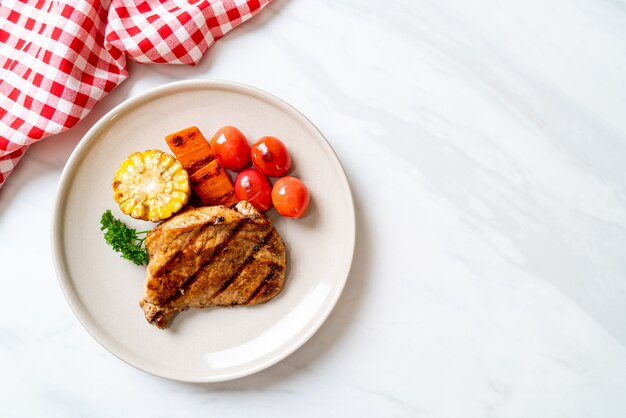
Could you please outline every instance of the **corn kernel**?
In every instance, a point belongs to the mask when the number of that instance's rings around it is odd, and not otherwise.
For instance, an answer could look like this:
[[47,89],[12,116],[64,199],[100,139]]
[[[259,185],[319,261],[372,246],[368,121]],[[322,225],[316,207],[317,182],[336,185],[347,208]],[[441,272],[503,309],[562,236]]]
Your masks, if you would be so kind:
[[122,212],[138,219],[149,220],[155,222],[168,218],[183,208],[187,204],[190,194],[189,176],[179,161],[170,155],[158,150],[149,150],[147,151],[133,153],[124,160],[114,174],[112,185],[115,200],[119,205]]

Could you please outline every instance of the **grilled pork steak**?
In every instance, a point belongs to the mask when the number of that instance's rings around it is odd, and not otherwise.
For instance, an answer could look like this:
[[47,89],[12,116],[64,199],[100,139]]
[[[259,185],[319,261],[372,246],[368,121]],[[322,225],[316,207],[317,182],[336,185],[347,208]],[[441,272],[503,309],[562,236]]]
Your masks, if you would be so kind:
[[215,206],[190,209],[163,222],[147,234],[145,245],[149,255],[144,295],[140,303],[148,321],[160,328],[167,328],[177,313],[191,307],[202,308],[213,306],[252,305],[263,303],[271,299],[281,291],[284,282],[286,265],[284,244],[269,218],[260,213],[247,202],[241,201],[233,209],[223,206]]

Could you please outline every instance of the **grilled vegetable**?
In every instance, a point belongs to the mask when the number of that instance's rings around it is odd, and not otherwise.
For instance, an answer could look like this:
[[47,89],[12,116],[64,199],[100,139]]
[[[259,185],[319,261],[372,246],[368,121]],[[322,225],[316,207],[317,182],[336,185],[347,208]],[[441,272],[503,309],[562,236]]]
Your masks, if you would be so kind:
[[115,200],[119,205],[122,212],[135,218],[155,222],[168,218],[177,212],[187,204],[190,193],[189,178],[187,173],[179,161],[170,155],[158,150],[150,150],[134,153],[121,163],[120,167],[116,170],[112,184]]
[[232,183],[226,172],[221,166],[217,160],[213,160],[190,176],[191,186],[204,205],[210,206],[215,205],[219,205],[230,206],[238,202]]
[[309,205],[310,197],[308,189],[302,181],[292,176],[286,176],[277,180],[274,184],[271,195],[273,204],[278,213],[285,217],[292,218],[299,218],[305,215]]
[[250,149],[246,137],[236,127],[230,126],[224,126],[218,130],[212,138],[210,144],[211,150],[223,167],[235,171],[241,171],[250,163]]
[[250,168],[240,172],[235,179],[235,194],[238,199],[247,201],[261,212],[265,212],[272,207],[272,199],[271,195],[272,191],[272,186],[269,180],[262,174],[258,171],[252,168]]
[[286,175],[289,171],[291,167],[291,157],[284,143],[278,138],[271,136],[264,136],[254,143],[251,148],[251,158],[254,165],[261,173],[269,177],[280,177]]
[[197,127],[193,126],[168,135],[165,139],[170,149],[188,172],[190,176],[213,160],[215,159],[209,144]]
[[165,140],[172,151],[183,165],[189,174],[192,189],[198,196],[204,205],[224,205],[229,206],[237,203],[232,183],[226,172],[212,152],[209,144],[197,127],[190,127],[167,136]]

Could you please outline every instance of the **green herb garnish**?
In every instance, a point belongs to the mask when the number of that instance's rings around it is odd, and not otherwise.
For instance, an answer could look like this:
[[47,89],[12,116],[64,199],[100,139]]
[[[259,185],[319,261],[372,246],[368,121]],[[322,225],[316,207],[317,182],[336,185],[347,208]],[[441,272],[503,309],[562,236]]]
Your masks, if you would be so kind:
[[[144,265],[148,264],[148,254],[143,245],[147,231],[138,232],[134,229],[128,227],[125,223],[114,217],[110,210],[106,210],[101,217],[101,230],[105,231],[104,236],[106,242],[117,252],[121,253],[121,257],[127,260],[131,261],[137,265]],[[144,238],[139,238],[139,235],[144,235]]]

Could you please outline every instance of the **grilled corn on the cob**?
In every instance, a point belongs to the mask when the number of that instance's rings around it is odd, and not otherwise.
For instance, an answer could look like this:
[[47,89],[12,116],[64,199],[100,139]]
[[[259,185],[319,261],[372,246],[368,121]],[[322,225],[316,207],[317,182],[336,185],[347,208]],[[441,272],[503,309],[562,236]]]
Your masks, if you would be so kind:
[[180,162],[170,155],[158,150],[149,150],[142,152],[135,152],[122,162],[120,166],[115,172],[112,184],[115,200],[119,205],[122,212],[138,219],[148,220],[155,222],[168,218],[177,212],[187,204],[190,193],[189,178],[187,173]]

